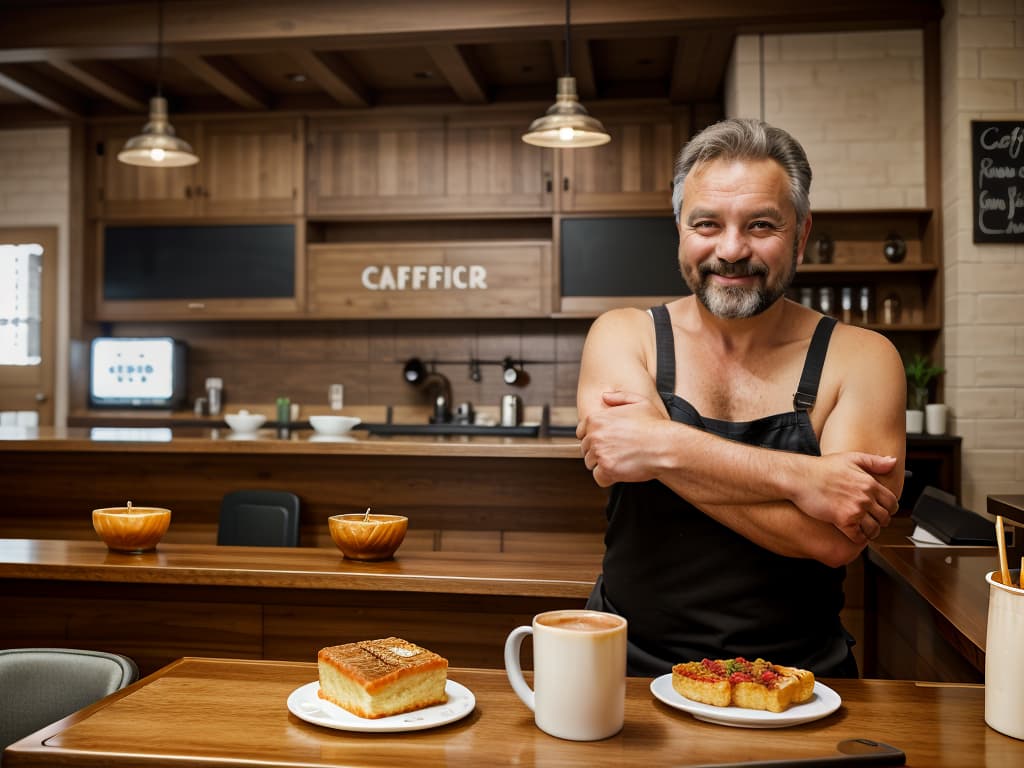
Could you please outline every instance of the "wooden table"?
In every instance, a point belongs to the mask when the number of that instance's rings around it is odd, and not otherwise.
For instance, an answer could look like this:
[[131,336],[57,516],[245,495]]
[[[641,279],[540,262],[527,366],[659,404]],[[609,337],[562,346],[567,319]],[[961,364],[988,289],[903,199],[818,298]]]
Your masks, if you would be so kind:
[[989,729],[984,722],[984,688],[973,686],[935,686],[904,681],[842,680],[826,681],[844,699],[839,711],[821,720],[775,731],[737,729],[701,722],[652,698],[648,679],[630,678],[627,687],[626,724],[621,734],[599,742],[568,742],[546,735],[534,726],[531,713],[514,695],[503,671],[451,669],[448,677],[468,687],[476,697],[476,709],[464,720],[431,730],[398,734],[352,733],[310,725],[287,712],[286,699],[294,689],[318,677],[314,663],[185,658],[130,687],[11,746],[4,754],[4,768],[39,766],[172,767],[253,765],[268,766],[474,766],[651,766],[710,764],[734,761],[822,757],[833,755],[840,740],[862,737],[886,742],[906,752],[908,766],[939,768],[950,766],[1024,766],[1024,743]]
[[456,666],[502,667],[502,642],[509,631],[543,610],[583,606],[601,566],[601,554],[423,552],[399,550],[395,560],[371,564],[345,560],[336,548],[229,547],[161,543],[155,551],[134,556],[111,552],[100,541],[0,539],[0,647],[62,645],[118,651],[131,655],[146,673],[186,654],[312,661],[320,647],[364,638],[400,634],[444,654]]

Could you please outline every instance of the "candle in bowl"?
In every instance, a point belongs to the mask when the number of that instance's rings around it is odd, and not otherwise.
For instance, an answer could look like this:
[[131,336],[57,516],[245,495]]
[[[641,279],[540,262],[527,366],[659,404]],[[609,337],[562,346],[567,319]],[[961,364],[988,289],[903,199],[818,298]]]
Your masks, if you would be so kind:
[[171,511],[165,508],[151,507],[135,507],[129,501],[126,507],[118,507],[94,509],[92,513],[93,526],[96,532],[111,550],[128,553],[138,553],[154,549],[169,527]]
[[385,514],[362,513],[334,515],[329,518],[329,527],[331,538],[346,558],[365,561],[386,560],[392,558],[404,539],[408,524],[408,517]]

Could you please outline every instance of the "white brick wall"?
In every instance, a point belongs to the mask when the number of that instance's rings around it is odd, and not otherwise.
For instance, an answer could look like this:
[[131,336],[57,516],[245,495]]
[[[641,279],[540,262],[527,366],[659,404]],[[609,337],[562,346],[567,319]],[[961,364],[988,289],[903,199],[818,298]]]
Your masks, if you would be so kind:
[[[1024,119],[1024,0],[948,0],[941,29],[943,125],[942,168],[946,397],[952,411],[951,430],[963,437],[963,500],[967,507],[984,512],[988,494],[1024,493],[1024,267],[1024,245],[973,245],[971,220],[970,121],[974,119]],[[764,118],[789,130],[804,143],[815,173],[811,204],[816,208],[916,207],[924,205],[923,46],[920,31],[764,36]],[[737,42],[727,84],[726,113],[732,116],[761,116],[760,39],[746,35]]]
[[[764,119],[791,132],[804,146],[813,167],[812,206],[818,209],[889,208],[924,206],[923,45],[920,31],[887,31],[860,33],[764,36]],[[730,69],[726,113],[731,116],[760,117],[761,92],[760,37],[744,35],[738,39]]]
[[970,120],[1024,120],[1024,3],[1020,0],[947,0],[942,25],[943,84],[942,93],[944,249],[946,308],[946,333],[947,399],[952,409],[954,429],[964,437],[963,485],[965,506],[983,512],[988,494],[1024,493],[1024,269],[1024,244],[973,244],[972,237]]
[[58,231],[57,331],[54,392],[55,424],[66,424],[67,406],[69,317],[68,312],[68,227],[69,215],[70,129],[59,127],[0,131],[0,215],[0,225],[13,227],[36,226],[56,227]]

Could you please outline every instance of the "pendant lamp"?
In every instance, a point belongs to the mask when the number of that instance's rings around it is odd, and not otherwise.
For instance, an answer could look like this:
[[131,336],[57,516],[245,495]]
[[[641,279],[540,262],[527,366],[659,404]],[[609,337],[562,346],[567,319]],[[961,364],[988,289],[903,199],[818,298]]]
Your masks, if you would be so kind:
[[130,165],[152,167],[178,167],[192,165],[199,161],[190,144],[177,136],[168,118],[167,100],[162,97],[161,87],[163,56],[163,0],[158,3],[157,93],[150,101],[149,121],[144,125],[141,133],[129,139],[117,156],[119,161]]
[[538,146],[560,148],[577,148],[598,146],[609,142],[611,138],[599,120],[590,115],[578,99],[576,80],[570,72],[570,0],[566,0],[565,63],[565,76],[558,78],[556,101],[543,115],[532,122],[522,139],[526,143]]

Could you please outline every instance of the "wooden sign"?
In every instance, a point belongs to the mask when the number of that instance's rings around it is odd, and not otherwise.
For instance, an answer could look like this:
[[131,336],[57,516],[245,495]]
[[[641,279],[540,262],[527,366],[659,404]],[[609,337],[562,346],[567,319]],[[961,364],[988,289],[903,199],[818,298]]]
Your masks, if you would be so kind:
[[973,215],[973,243],[1024,243],[1024,121],[972,121]]
[[551,312],[551,245],[549,241],[487,241],[480,242],[378,243],[356,244],[316,244],[308,247],[308,311],[311,316],[342,318],[450,318],[545,317]]

